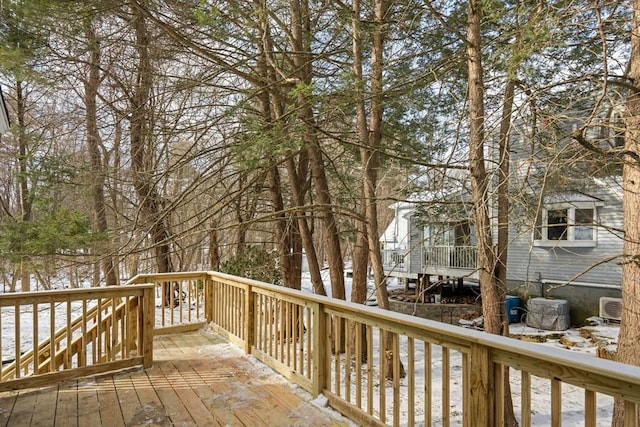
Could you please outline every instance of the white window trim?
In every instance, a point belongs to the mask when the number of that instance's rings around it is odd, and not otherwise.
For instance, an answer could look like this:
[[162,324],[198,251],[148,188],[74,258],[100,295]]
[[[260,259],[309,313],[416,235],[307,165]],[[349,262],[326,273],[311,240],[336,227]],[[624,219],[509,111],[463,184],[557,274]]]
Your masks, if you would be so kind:
[[[593,221],[597,224],[598,207],[605,205],[601,202],[584,201],[580,202],[571,202],[553,203],[545,205],[542,210],[541,239],[533,239],[533,247],[583,247],[585,248],[597,246],[597,228],[595,224],[591,227],[593,239],[589,240],[575,240],[575,213],[576,209],[593,209]],[[551,210],[567,210],[567,240],[548,240],[548,212]]]

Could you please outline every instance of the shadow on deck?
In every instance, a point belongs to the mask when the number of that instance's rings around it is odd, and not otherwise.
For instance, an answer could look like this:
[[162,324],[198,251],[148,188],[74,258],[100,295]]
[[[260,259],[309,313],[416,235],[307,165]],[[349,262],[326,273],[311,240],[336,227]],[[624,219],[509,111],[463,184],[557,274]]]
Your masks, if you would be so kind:
[[240,349],[209,332],[194,332],[154,337],[154,366],[149,369],[128,370],[114,374],[81,379],[41,388],[0,393],[0,425],[15,426],[137,426],[141,425],[164,426],[346,426],[350,423],[337,413],[310,403],[312,395],[288,382],[269,368],[252,358],[247,358]]

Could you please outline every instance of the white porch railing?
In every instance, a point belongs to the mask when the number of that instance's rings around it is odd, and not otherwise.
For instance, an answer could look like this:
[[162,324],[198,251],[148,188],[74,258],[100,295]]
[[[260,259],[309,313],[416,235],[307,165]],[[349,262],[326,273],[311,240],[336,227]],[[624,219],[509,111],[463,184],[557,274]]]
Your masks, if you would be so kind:
[[476,269],[477,263],[477,247],[473,246],[426,246],[424,249],[424,267],[441,267],[465,269]]
[[383,266],[385,271],[404,272],[408,271],[408,263],[404,260],[409,256],[407,250],[403,249],[386,249],[382,251]]

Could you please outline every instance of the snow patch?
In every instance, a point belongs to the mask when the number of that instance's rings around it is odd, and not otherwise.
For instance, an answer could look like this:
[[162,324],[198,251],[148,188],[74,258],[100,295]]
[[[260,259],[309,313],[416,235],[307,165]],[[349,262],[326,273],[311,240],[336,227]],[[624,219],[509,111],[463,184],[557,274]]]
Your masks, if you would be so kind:
[[321,394],[316,398],[309,402],[315,406],[322,408],[328,408],[329,405],[327,397]]

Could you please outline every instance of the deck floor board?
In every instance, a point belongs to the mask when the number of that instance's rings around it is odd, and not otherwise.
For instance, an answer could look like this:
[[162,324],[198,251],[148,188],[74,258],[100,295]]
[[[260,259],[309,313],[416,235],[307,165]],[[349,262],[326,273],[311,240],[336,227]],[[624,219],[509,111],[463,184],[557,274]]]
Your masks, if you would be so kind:
[[[58,387],[46,387],[48,388],[37,389],[29,392],[34,393],[37,397],[37,417],[35,413],[31,419],[30,426],[50,426],[54,425],[57,403],[59,395],[58,392]],[[11,421],[8,425],[14,425]]]
[[0,425],[41,426],[125,426],[130,427],[147,425],[166,426],[349,426],[345,418],[338,418],[308,402],[309,396],[254,359],[245,357],[240,350],[211,333],[201,331],[154,338],[154,366],[145,370],[139,369],[123,371],[112,375],[103,375],[25,391],[0,393]]

